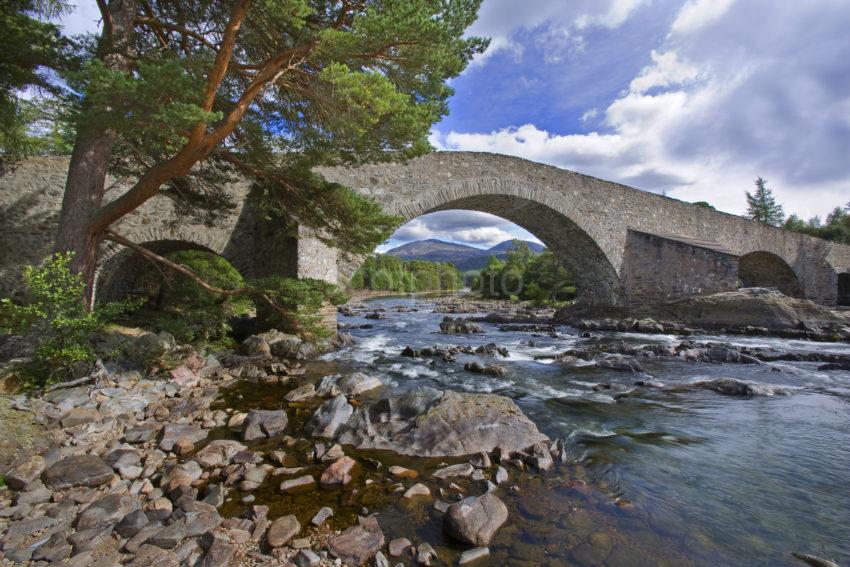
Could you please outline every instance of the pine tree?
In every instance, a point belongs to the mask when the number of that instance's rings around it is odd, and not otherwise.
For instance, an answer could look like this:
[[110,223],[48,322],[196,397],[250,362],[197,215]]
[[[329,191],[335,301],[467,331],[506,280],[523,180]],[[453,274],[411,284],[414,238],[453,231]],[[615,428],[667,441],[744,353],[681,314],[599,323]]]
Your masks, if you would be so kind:
[[[476,18],[481,0],[187,0],[110,0],[98,2],[105,23],[91,62],[79,76],[69,78],[79,96],[75,124],[77,132],[57,234],[56,250],[75,252],[72,269],[81,273],[91,289],[100,241],[107,239],[139,251],[137,245],[115,232],[114,225],[153,197],[173,198],[189,214],[211,223],[209,215],[227,205],[220,188],[236,173],[253,180],[266,214],[321,230],[340,250],[364,254],[388,236],[398,219],[381,213],[379,205],[313,173],[318,166],[348,165],[410,158],[428,151],[430,127],[447,113],[447,100],[453,91],[446,81],[460,74],[474,55],[486,49],[487,41],[464,33]],[[104,201],[106,172],[132,180],[128,190],[109,203]]]
[[755,181],[756,189],[755,193],[746,192],[746,196],[748,204],[748,209],[747,214],[751,219],[771,225],[776,226],[780,225],[784,219],[784,214],[782,206],[776,202],[771,190],[767,187],[765,179],[758,177]]

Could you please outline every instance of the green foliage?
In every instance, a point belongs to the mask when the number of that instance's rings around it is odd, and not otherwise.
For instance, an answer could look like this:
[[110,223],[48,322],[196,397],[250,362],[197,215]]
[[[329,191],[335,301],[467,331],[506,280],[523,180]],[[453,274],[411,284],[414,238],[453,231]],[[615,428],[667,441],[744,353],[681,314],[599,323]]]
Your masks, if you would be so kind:
[[746,197],[748,205],[747,215],[752,219],[769,225],[778,226],[783,222],[784,216],[782,206],[776,202],[771,190],[767,187],[766,182],[763,178],[759,177],[755,180],[756,190],[753,194],[746,192]]
[[324,281],[309,278],[301,279],[273,277],[254,280],[252,285],[258,308],[269,309],[268,298],[275,304],[279,330],[296,333],[310,339],[327,338],[333,333],[322,324],[324,318],[319,310],[328,305],[341,305],[348,300],[346,294],[333,284]]
[[376,291],[392,291],[408,293],[434,291],[447,291],[460,289],[463,285],[463,280],[461,274],[453,264],[415,260],[403,260],[392,255],[378,254],[369,257],[353,276],[349,284],[352,289],[368,289]]
[[565,270],[552,252],[547,250],[535,256],[525,242],[515,241],[504,262],[492,255],[487,265],[472,282],[473,289],[479,290],[484,297],[530,300],[539,305],[554,304],[575,299],[576,290],[569,273]]
[[[179,273],[161,273],[155,270],[147,270],[134,282],[133,287],[145,300],[145,307],[130,318],[128,322],[157,332],[168,331],[180,342],[215,342],[224,340],[230,330],[229,319],[252,312],[254,308],[251,298],[244,296],[218,296],[205,290],[193,280]],[[209,284],[220,289],[236,289],[244,287],[245,283],[241,275],[223,258],[213,253],[196,250],[184,250],[165,255],[171,260],[187,267]]]
[[34,386],[39,387],[71,376],[76,367],[91,363],[94,359],[94,352],[90,343],[90,337],[123,312],[135,307],[137,303],[132,301],[102,304],[88,311],[82,301],[85,285],[79,275],[68,270],[72,254],[55,254],[40,267],[28,266],[23,270],[23,279],[28,292],[27,302],[20,305],[12,303],[9,299],[0,300],[0,331],[34,336],[37,341],[35,358],[31,372]]
[[844,208],[836,207],[827,217],[825,222],[822,222],[820,218],[814,217],[808,221],[804,221],[794,214],[790,215],[783,224],[783,228],[827,240],[850,245],[850,202]]
[[[371,0],[367,2],[327,2],[323,0],[263,0],[250,3],[224,76],[216,89],[212,109],[204,110],[205,90],[214,68],[223,29],[233,13],[234,3],[228,0],[190,0],[175,3],[155,0],[138,4],[137,19],[159,22],[134,25],[130,49],[135,63],[130,71],[112,70],[96,59],[69,78],[76,92],[75,123],[79,129],[105,125],[117,134],[111,173],[138,179],[153,166],[166,162],[188,146],[193,133],[211,137],[208,145],[188,159],[197,161],[186,176],[165,180],[162,193],[177,202],[181,212],[210,224],[233,207],[220,190],[237,172],[256,181],[255,199],[271,221],[283,227],[308,226],[344,252],[366,254],[387,237],[402,219],[384,214],[375,202],[326,180],[315,171],[320,166],[409,159],[429,151],[429,128],[447,113],[447,101],[452,92],[446,81],[460,74],[474,55],[486,49],[487,41],[464,33],[476,18],[481,0]],[[283,68],[265,75],[259,71],[268,63],[280,60]],[[253,87],[275,77],[258,91]]]
[[[5,0],[0,15],[0,35],[3,39],[3,49],[0,55],[0,165],[43,151],[42,133],[33,131],[34,122],[32,94],[43,94],[47,97],[58,95],[61,89],[50,79],[49,70],[61,70],[71,67],[76,61],[71,53],[72,43],[61,36],[59,27],[40,18],[57,16],[67,9],[67,4],[58,1]],[[28,91],[31,96],[23,97],[24,91]]]
[[709,203],[705,201],[698,201],[691,204],[704,208],[712,210],[717,210],[714,206]]

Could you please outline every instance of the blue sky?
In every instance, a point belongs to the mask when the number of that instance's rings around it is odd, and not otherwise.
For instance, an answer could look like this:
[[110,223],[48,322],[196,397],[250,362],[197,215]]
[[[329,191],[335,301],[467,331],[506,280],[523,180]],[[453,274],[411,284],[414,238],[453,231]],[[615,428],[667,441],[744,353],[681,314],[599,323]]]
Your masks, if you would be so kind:
[[[687,201],[706,200],[721,210],[740,215],[746,211],[745,195],[758,175],[765,178],[784,208],[805,218],[825,214],[850,199],[850,0],[484,0],[479,19],[468,32],[491,38],[491,47],[451,84],[457,92],[450,102],[450,115],[433,127],[431,141],[438,149],[484,151],[508,154],[604,178]],[[404,226],[380,250],[419,238],[436,238],[486,247],[510,237],[532,238],[527,232],[509,222],[482,213],[449,211],[421,217]],[[95,2],[82,2],[67,20],[69,31],[95,30],[99,19]]]

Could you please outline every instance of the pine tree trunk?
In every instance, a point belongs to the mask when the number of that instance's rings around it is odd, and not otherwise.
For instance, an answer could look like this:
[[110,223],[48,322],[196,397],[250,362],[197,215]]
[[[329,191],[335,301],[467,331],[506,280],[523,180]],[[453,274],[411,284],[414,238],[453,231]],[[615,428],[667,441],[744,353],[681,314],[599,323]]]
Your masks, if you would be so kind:
[[72,154],[67,177],[55,247],[56,252],[73,252],[74,256],[70,267],[72,271],[80,273],[87,285],[86,303],[91,302],[97,258],[97,254],[101,236],[93,231],[90,219],[101,207],[105,190],[105,181],[114,138],[109,131],[93,130],[79,133]]
[[[57,252],[74,252],[71,270],[81,274],[86,284],[86,303],[91,303],[97,264],[98,248],[102,235],[92,227],[91,219],[101,208],[103,202],[107,172],[115,136],[104,126],[87,125],[78,131],[69,167],[55,246]],[[138,0],[110,0],[104,18],[104,28],[99,41],[98,54],[109,69],[128,70],[133,64],[128,52],[133,26],[133,19],[137,10]]]

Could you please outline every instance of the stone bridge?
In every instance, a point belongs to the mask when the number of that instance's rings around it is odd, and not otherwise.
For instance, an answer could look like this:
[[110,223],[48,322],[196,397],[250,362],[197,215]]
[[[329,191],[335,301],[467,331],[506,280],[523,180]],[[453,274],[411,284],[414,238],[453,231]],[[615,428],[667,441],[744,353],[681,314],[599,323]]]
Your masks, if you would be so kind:
[[[404,164],[377,164],[354,169],[336,168],[321,170],[326,177],[379,200],[386,210],[409,220],[430,212],[451,209],[483,211],[503,217],[529,230],[553,251],[575,279],[581,303],[634,309],[681,297],[733,290],[740,286],[777,287],[786,294],[806,298],[825,305],[850,304],[850,248],[585,175],[508,156],[466,152],[436,152]],[[286,231],[265,221],[251,208],[249,183],[235,183],[227,188],[239,206],[221,222],[209,228],[178,217],[169,198],[156,198],[121,222],[118,231],[161,252],[189,249],[207,250],[225,257],[246,277],[273,275],[311,277],[344,283],[356,267],[357,259],[344,259],[304,229]],[[32,158],[0,178],[0,220],[4,229],[0,242],[0,296],[14,293],[15,275],[23,264],[40,261],[50,250],[62,196],[68,158]],[[96,293],[98,298],[114,298],[130,290],[136,274],[148,266],[130,251],[107,243],[103,250]],[[112,180],[118,192],[123,182]]]

